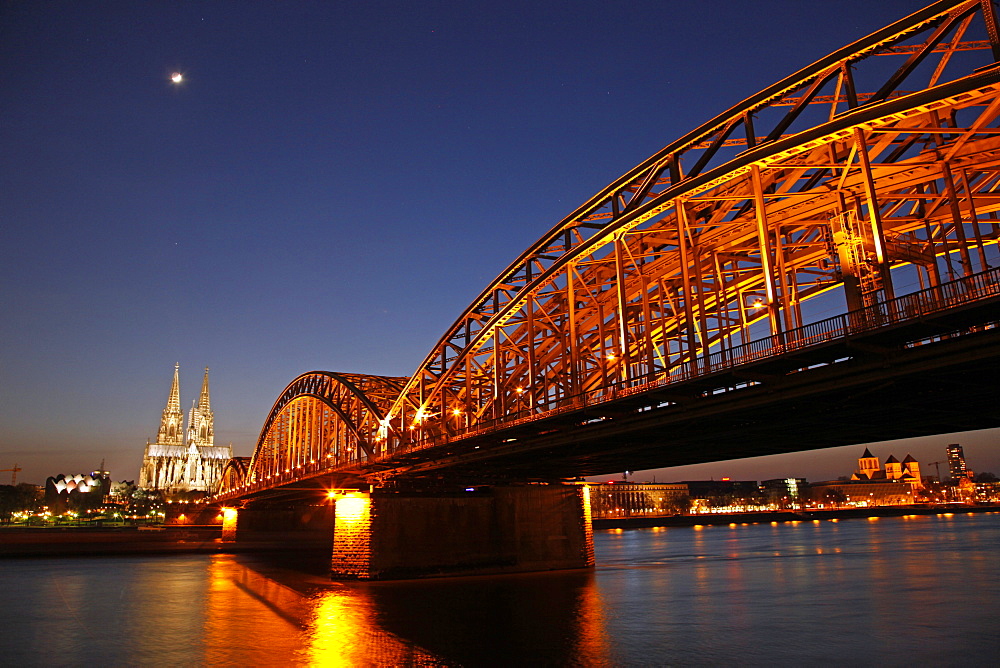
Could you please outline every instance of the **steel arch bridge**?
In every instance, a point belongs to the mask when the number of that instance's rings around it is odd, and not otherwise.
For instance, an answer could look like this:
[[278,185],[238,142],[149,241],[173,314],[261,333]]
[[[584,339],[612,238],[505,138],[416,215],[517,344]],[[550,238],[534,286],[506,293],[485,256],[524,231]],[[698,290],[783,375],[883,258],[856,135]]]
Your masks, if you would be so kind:
[[[377,481],[406,473],[422,458],[452,455],[464,443],[478,449],[482,437],[567,414],[594,416],[592,408],[638,395],[655,395],[659,402],[637,404],[641,410],[670,403],[670,388],[744,364],[816,346],[974,304],[996,306],[1000,260],[1000,29],[990,0],[941,0],[821,59],[752,96],[666,146],[600,191],[552,228],[488,285],[443,335],[409,379],[313,372],[293,380],[273,406],[246,472],[226,476],[222,497],[325,472]],[[962,332],[995,328],[994,317],[962,322]],[[907,347],[932,340],[923,333],[903,341]],[[798,358],[789,374],[816,363]],[[728,391],[754,384],[727,382]]]

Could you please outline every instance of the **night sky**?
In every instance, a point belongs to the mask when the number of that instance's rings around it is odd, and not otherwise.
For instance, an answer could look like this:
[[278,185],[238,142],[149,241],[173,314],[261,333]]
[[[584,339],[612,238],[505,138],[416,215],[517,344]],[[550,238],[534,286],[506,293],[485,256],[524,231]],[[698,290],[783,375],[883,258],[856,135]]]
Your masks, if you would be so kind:
[[[155,439],[175,363],[180,363],[182,408],[196,398],[204,366],[209,366],[217,441],[248,457],[272,403],[291,379],[311,369],[408,376],[468,303],[523,250],[593,193],[671,141],[768,84],[926,4],[905,0],[538,2],[0,2],[0,291],[0,469],[19,463],[22,481],[42,483],[48,475],[94,471],[104,459],[114,479],[137,479],[146,439]],[[806,477],[817,480],[850,473],[862,448],[854,448],[656,472],[657,479]],[[942,459],[948,442],[963,442],[972,469],[1000,471],[1000,430],[874,447],[875,455]]]

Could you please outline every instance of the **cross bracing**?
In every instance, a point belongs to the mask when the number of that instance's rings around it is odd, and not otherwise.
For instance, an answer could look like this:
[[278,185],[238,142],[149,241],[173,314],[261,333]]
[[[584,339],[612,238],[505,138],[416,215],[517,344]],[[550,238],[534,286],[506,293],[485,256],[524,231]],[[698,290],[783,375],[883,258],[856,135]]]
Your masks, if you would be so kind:
[[391,469],[395,457],[502,426],[522,423],[600,399],[698,373],[711,357],[733,355],[760,341],[778,341],[829,315],[873,307],[907,292],[929,289],[997,267],[1000,225],[1000,41],[991,2],[942,0],[835,52],[740,103],[655,153],[572,212],[515,260],[453,323],[411,377],[379,384],[377,401],[355,401],[354,411],[299,407],[314,393],[290,386],[267,421],[249,475],[295,468],[312,452],[286,423],[297,410],[327,411],[329,419],[344,421],[342,445],[317,452],[342,466],[368,470]]

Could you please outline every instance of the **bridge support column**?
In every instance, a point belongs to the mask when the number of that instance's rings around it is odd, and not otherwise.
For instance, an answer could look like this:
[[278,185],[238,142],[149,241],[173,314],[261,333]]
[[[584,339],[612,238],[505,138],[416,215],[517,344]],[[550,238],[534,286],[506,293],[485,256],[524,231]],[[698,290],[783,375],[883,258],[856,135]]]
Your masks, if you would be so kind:
[[328,549],[331,541],[332,512],[329,502],[318,505],[285,505],[271,506],[263,504],[240,508],[223,507],[218,513],[218,521],[221,525],[221,541],[229,543],[283,544],[290,548],[309,549]]
[[358,493],[338,498],[335,503],[333,548],[331,572],[333,579],[399,579],[453,575],[535,571],[592,567],[594,562],[589,493],[585,486],[553,484],[479,488],[462,492],[386,492]]
[[237,537],[239,514],[239,510],[235,508],[225,507],[222,510],[223,519],[221,541],[227,543],[236,542]]

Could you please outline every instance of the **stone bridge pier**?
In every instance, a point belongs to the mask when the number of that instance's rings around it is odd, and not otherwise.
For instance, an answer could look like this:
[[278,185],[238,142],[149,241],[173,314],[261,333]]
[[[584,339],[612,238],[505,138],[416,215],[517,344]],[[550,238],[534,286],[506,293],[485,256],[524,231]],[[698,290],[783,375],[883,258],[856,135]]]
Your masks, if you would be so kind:
[[285,540],[291,548],[332,544],[331,575],[333,579],[379,580],[585,568],[594,565],[589,489],[583,484],[527,484],[523,485],[475,487],[456,492],[375,490],[337,493],[321,506],[223,509],[223,541]]

